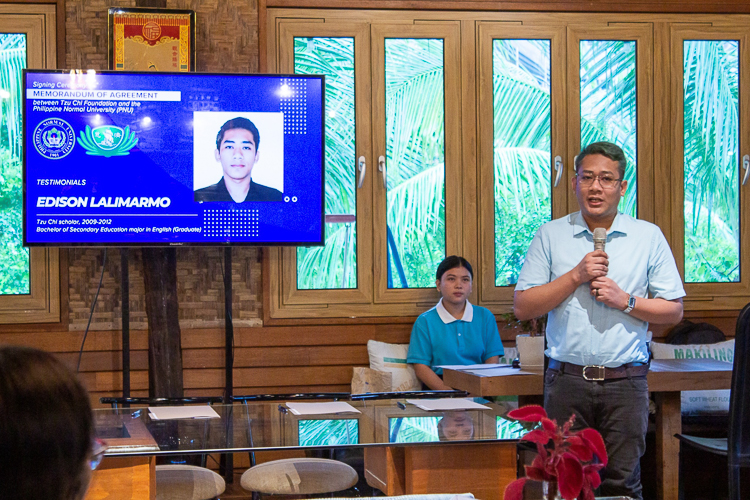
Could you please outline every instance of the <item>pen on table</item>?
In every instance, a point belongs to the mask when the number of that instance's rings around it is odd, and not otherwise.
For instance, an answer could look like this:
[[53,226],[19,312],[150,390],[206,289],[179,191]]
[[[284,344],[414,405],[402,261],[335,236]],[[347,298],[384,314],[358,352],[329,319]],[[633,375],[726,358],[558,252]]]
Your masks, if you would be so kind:
[[278,405],[278,409],[280,412],[285,414],[288,413],[288,409],[282,405]]
[[397,401],[397,405],[400,409],[405,410],[406,407],[405,404],[399,401]]

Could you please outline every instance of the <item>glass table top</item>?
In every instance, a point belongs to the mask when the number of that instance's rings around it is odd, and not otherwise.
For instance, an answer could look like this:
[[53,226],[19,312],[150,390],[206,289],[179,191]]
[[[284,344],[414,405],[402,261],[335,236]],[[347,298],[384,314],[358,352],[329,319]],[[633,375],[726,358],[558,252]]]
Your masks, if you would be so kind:
[[215,404],[211,406],[219,418],[185,418],[162,420],[153,417],[147,407],[137,407],[94,410],[96,434],[108,444],[107,456],[134,455],[217,453],[289,448],[335,448],[379,445],[404,446],[429,443],[452,442],[476,443],[516,440],[528,430],[520,423],[503,417],[510,408],[479,398],[468,399],[484,405],[486,409],[439,411],[426,411],[402,399],[389,399],[372,401],[345,401],[358,412],[297,415],[292,412],[284,401],[238,403],[227,405]]

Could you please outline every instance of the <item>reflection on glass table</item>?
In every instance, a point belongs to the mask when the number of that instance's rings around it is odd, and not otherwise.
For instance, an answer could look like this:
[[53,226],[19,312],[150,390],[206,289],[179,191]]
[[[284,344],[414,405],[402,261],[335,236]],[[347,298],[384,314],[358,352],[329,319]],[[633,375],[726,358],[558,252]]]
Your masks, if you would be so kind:
[[299,446],[328,446],[348,444],[358,444],[359,440],[359,422],[355,419],[307,419],[298,421]]
[[504,419],[506,407],[477,398],[488,409],[441,412],[425,411],[401,399],[347,402],[359,413],[293,415],[282,401],[226,405],[212,405],[219,418],[159,420],[152,418],[147,408],[104,409],[94,410],[97,435],[109,443],[107,455],[194,454],[289,448],[333,448],[396,444],[404,445],[452,440],[466,442],[515,440],[525,432],[517,423]]
[[[395,417],[389,419],[389,443],[418,443],[463,440],[472,440],[474,436],[474,420],[468,411],[457,411],[433,416],[411,417]],[[496,420],[497,439],[517,440],[528,431],[520,422],[508,419],[498,414]]]

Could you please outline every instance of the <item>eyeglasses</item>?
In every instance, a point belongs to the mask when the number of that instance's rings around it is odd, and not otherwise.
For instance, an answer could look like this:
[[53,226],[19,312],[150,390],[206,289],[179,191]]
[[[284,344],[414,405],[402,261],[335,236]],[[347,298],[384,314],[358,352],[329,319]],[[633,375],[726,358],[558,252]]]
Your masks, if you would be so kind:
[[89,461],[89,464],[92,471],[96,470],[100,464],[108,447],[105,442],[98,438],[95,438],[92,443],[92,455]]
[[623,180],[620,178],[615,178],[608,174],[602,174],[596,175],[589,173],[578,174],[577,172],[576,177],[578,177],[580,186],[588,188],[594,184],[594,180],[598,179],[600,186],[604,189],[609,189],[614,187],[616,183]]

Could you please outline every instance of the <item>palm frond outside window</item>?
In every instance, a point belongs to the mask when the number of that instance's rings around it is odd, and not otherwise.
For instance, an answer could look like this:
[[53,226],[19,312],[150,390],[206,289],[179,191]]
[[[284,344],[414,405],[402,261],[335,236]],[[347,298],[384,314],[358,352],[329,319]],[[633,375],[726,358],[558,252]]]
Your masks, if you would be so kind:
[[550,40],[518,40],[504,39],[493,41],[494,178],[495,222],[495,286],[506,286],[515,284],[529,245],[537,229],[551,218],[551,159]]
[[26,34],[0,34],[0,239],[4,242],[0,247],[0,290],[1,295],[21,295],[30,293],[29,270],[29,250],[22,246],[23,239],[22,228],[22,115],[21,111],[22,99],[21,88],[22,71],[26,66]]
[[581,116],[581,148],[593,142],[606,141],[616,144],[622,148],[626,156],[628,165],[625,176],[627,183],[626,195],[620,200],[619,211],[635,217],[637,212],[637,79],[636,42],[616,40],[581,40],[580,45],[580,94]]
[[730,40],[685,40],[683,46],[684,92],[684,187],[685,281],[689,283],[724,282],[738,282],[740,277],[740,262],[739,159],[739,42]]

